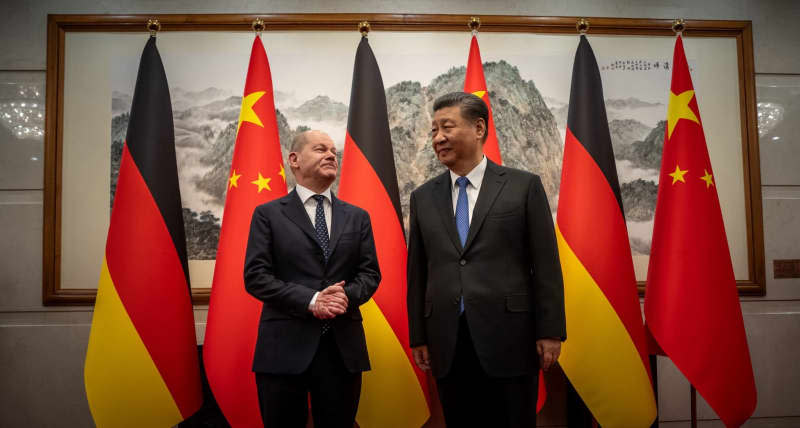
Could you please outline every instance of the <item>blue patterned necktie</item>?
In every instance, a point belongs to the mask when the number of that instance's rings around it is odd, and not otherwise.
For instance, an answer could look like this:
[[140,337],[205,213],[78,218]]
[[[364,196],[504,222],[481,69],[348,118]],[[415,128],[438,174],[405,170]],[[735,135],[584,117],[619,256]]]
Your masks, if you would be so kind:
[[465,245],[469,229],[469,206],[466,191],[466,186],[470,183],[467,178],[462,176],[456,179],[456,184],[459,188],[459,191],[456,205],[455,218],[457,228],[462,247]]
[[[469,229],[469,205],[466,191],[466,187],[469,183],[469,181],[466,177],[462,176],[456,179],[456,185],[459,187],[459,191],[456,205],[455,218],[457,229],[462,247],[465,245]],[[460,314],[463,314],[464,310],[464,305],[463,296],[460,297]]]
[[325,261],[327,263],[330,253],[329,242],[329,238],[323,205],[325,197],[322,195],[313,195],[312,197],[317,201],[315,217],[315,230],[318,241],[322,248]]
[[[329,241],[329,237],[327,229],[327,224],[324,211],[324,201],[325,197],[322,195],[313,195],[312,197],[317,201],[315,216],[315,228],[316,236],[322,248],[325,263],[327,263],[330,254]],[[330,320],[324,320],[322,323],[322,330],[321,334],[325,334],[329,330],[331,325]]]

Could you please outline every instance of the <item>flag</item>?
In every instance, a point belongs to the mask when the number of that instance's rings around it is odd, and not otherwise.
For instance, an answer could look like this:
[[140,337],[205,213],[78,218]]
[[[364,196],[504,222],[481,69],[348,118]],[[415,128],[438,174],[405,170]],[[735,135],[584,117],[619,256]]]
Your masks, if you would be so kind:
[[565,140],[557,219],[557,238],[564,281],[568,340],[564,343],[559,363],[570,381],[598,423],[604,427],[649,427],[657,413],[649,367],[646,342],[626,224],[604,102],[600,74],[593,51],[586,37],[581,35],[574,61]]
[[426,375],[414,364],[409,345],[408,321],[406,307],[406,276],[407,254],[396,171],[394,162],[383,82],[377,63],[366,37],[362,37],[356,53],[339,191],[340,198],[366,210],[370,215],[382,280],[376,293],[361,309],[372,370],[363,374],[362,391],[356,421],[362,427],[394,427],[405,428],[422,426],[430,416],[428,404],[428,387]]
[[503,165],[495,129],[489,94],[485,80],[477,37],[473,35],[471,41],[464,85],[464,92],[472,93],[482,99],[486,104],[489,110],[489,122],[487,126],[488,135],[484,143],[484,154],[491,160],[499,165]]
[[172,112],[166,76],[156,45],[156,37],[150,37],[141,57],[111,215],[85,363],[84,376],[87,399],[96,425],[118,427],[170,427],[191,416],[203,402],[188,273],[185,236],[177,171]]
[[663,151],[645,300],[646,326],[660,347],[715,411],[727,426],[739,426],[748,419],[756,407],[756,390],[738,294],[717,193],[717,184],[709,157],[698,106],[680,35],[675,45],[667,127]]
[[[488,90],[485,80],[477,37],[473,34],[471,40],[464,85],[464,92],[472,93],[482,99],[485,103],[489,111],[489,122],[487,125],[487,136],[483,148],[485,156],[499,165],[502,165],[502,159],[497,138]],[[540,370],[538,378],[537,409],[537,413],[542,409],[546,399],[546,390],[543,372]]]
[[237,129],[237,133],[229,177],[209,307],[203,351],[205,369],[210,387],[221,410],[232,427],[261,427],[262,423],[254,375],[251,370],[256,341],[259,318],[262,304],[246,292],[243,277],[244,262],[251,217],[256,206],[286,195],[287,189],[275,112],[273,90],[269,63],[260,37],[256,36],[253,42]]

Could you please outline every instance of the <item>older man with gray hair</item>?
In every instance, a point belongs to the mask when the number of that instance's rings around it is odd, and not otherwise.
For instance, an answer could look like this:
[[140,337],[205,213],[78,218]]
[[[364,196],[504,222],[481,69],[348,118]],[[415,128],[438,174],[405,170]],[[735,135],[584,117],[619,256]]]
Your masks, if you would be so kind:
[[245,287],[249,293],[263,302],[253,363],[264,427],[305,427],[308,416],[307,396],[310,392],[314,427],[352,427],[359,402],[362,372],[370,369],[370,365],[359,306],[367,302],[376,291],[381,279],[369,215],[366,211],[337,199],[330,190],[338,171],[335,144],[328,135],[320,131],[306,131],[294,137],[288,162],[298,184],[287,196],[256,207],[252,218],[244,268]]

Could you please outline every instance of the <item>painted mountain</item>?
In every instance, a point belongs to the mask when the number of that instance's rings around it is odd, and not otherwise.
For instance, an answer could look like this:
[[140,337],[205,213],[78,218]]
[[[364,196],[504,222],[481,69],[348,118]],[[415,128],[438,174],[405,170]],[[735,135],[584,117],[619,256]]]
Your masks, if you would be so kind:
[[[209,260],[215,258],[227,182],[234,147],[241,97],[216,88],[193,92],[176,87],[172,93],[176,148],[189,256],[192,260]],[[505,165],[533,172],[541,176],[553,214],[556,210],[567,105],[557,100],[543,97],[533,81],[522,79],[516,67],[504,61],[484,63],[484,73],[491,89],[490,94],[501,152]],[[649,238],[657,189],[656,184],[665,124],[660,123],[654,128],[637,119],[636,109],[654,108],[655,104],[632,98],[607,101],[612,139],[617,160],[623,198],[634,253],[649,254]],[[433,100],[444,93],[461,90],[466,67],[455,67],[426,83],[410,81],[399,82],[386,89],[388,113],[400,188],[403,215],[407,225],[409,195],[414,188],[445,171],[434,157],[429,136]],[[348,106],[323,94],[301,102],[289,94],[277,93],[276,112],[284,162],[293,136],[307,129],[320,129],[329,133],[341,149],[346,127]],[[112,98],[111,149],[111,190],[112,204],[122,147],[127,128],[130,95],[114,90]],[[292,174],[286,174],[289,188],[295,185]]]

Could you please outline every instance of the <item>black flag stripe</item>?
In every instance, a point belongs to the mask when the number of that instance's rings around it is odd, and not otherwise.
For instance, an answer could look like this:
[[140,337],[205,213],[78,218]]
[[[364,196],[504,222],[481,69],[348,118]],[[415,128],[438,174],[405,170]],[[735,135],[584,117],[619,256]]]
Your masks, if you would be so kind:
[[126,141],[130,154],[159,209],[182,263],[188,285],[189,281],[186,243],[177,168],[172,110],[168,85],[162,61],[157,49],[155,37],[150,37],[142,53],[131,109]]
[[403,224],[402,218],[398,183],[394,159],[392,151],[386,149],[392,147],[388,119],[384,86],[376,60],[366,37],[362,37],[356,53],[347,128],[349,134],[369,162],[381,181],[396,211],[400,224]]
[[605,176],[613,192],[622,211],[622,203],[612,144],[611,143],[599,69],[592,49],[585,35],[581,35],[579,45],[576,54],[573,68],[567,127],[592,157]]

